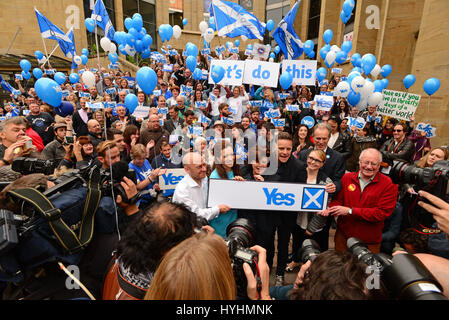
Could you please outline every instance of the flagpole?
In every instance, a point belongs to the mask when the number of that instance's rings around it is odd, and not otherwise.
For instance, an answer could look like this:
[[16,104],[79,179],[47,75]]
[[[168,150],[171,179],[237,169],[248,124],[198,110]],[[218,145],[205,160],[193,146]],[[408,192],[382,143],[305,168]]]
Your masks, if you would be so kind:
[[218,30],[217,17],[215,12],[214,1],[212,0],[211,3],[212,8],[214,15],[215,23],[215,27],[217,31],[217,36],[219,43],[220,47],[221,45],[220,37],[218,33],[219,33]]
[[[47,61],[49,62],[49,58],[46,45],[44,39],[42,35],[42,34],[41,32],[41,37],[43,44],[47,59],[47,60],[44,64],[44,66]],[[35,12],[39,10],[36,9],[36,6],[34,6]]]
[[58,43],[51,52],[47,59],[44,63],[43,66],[45,66],[45,65],[49,60],[49,59],[53,54],[59,46],[59,43]]
[[98,27],[97,22],[96,7],[96,2],[94,5],[94,10],[93,10],[95,18],[95,38],[96,42],[97,56],[98,70],[101,70],[100,63],[99,47],[97,33],[97,29]]

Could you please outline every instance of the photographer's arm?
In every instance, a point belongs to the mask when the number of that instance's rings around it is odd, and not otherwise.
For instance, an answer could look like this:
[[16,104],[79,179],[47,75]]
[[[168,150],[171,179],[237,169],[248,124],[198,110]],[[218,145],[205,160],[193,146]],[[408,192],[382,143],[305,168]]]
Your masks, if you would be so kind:
[[250,248],[258,253],[258,269],[260,273],[260,279],[262,287],[260,293],[260,297],[257,288],[257,281],[250,266],[246,263],[243,264],[243,268],[246,276],[248,285],[247,288],[247,293],[248,297],[252,300],[271,300],[269,293],[269,282],[270,272],[269,267],[266,261],[266,250],[261,247],[257,245]]
[[[128,198],[129,199],[133,198],[137,193],[137,188],[133,181],[126,177],[123,177],[123,181],[120,183],[124,190]],[[119,206],[123,208],[127,216],[131,216],[139,212],[139,210],[136,204],[129,204],[122,201],[122,197],[119,195],[117,195],[116,202]]]

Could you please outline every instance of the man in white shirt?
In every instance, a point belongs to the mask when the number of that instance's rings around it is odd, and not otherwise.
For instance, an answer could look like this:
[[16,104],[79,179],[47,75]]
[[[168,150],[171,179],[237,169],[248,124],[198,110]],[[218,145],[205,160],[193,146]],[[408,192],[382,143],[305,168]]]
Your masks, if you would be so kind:
[[215,87],[212,92],[212,93],[207,101],[211,104],[211,108],[210,115],[212,117],[212,121],[214,122],[219,119],[220,115],[219,109],[218,108],[221,103],[225,103],[227,102],[226,93],[225,95],[221,95],[220,89],[219,87]]
[[199,153],[189,152],[184,156],[183,161],[184,168],[187,174],[177,185],[172,200],[175,203],[180,203],[184,204],[193,212],[209,221],[216,217],[221,213],[225,213],[231,209],[229,206],[222,204],[215,206],[211,208],[207,208],[208,180],[206,173],[206,165],[203,159]]

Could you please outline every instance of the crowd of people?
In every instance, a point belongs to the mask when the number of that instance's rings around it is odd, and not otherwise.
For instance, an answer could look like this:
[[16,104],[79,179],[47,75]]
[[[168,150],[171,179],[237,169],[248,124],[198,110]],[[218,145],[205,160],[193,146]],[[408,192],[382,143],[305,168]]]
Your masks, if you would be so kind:
[[[173,64],[172,72],[163,71],[163,63],[152,59],[147,64],[157,73],[157,87],[150,96],[140,90],[131,73],[102,67],[95,71],[96,85],[88,88],[81,81],[72,85],[68,79],[60,88],[68,94],[63,98],[73,106],[73,113],[62,114],[39,98],[30,82],[15,81],[20,94],[11,98],[0,111],[5,120],[0,122],[0,169],[2,182],[13,182],[22,176],[10,168],[14,160],[23,157],[51,160],[57,175],[97,163],[106,171],[116,162],[125,162],[136,174],[136,184],[126,178],[122,184],[130,198],[140,191],[141,197],[135,205],[116,199],[129,219],[120,239],[111,240],[105,248],[104,261],[89,269],[99,274],[106,269],[107,275],[99,291],[104,299],[236,299],[235,282],[223,282],[232,278],[231,264],[224,241],[228,225],[239,218],[248,219],[255,229],[254,250],[258,253],[262,291],[257,291],[256,279],[247,264],[244,268],[248,281],[248,298],[268,299],[269,270],[275,267],[275,287],[286,286],[285,273],[299,268],[302,263],[297,253],[305,239],[314,239],[326,254],[313,262],[309,273],[302,270],[291,294],[292,299],[368,299],[373,296],[356,282],[366,278],[360,263],[345,254],[347,239],[357,236],[374,253],[392,254],[398,245],[412,254],[432,254],[449,260],[449,244],[446,236],[449,214],[441,215],[436,220],[442,232],[434,235],[417,233],[409,219],[411,202],[404,200],[416,195],[417,186],[393,181],[388,175],[396,161],[403,161],[421,168],[431,168],[437,161],[449,159],[449,149],[445,146],[434,146],[424,132],[414,130],[415,121],[403,121],[378,114],[374,105],[361,109],[349,105],[345,98],[336,95],[330,112],[316,111],[315,95],[331,94],[343,76],[336,74],[316,86],[292,85],[288,90],[248,84],[232,87],[210,84],[207,79],[195,81],[182,55],[167,56],[167,63]],[[326,209],[317,213],[243,210],[224,203],[215,207],[207,207],[208,179],[225,179],[237,181],[284,182],[323,185],[330,198]],[[186,175],[173,190],[160,190],[159,178],[167,169],[184,168]],[[128,93],[137,94],[139,110],[148,110],[147,116],[131,114],[125,100]],[[333,278],[332,286],[340,288],[331,295],[323,293],[325,285],[320,275],[330,270]],[[278,108],[281,114],[273,119],[285,119],[285,126],[280,126],[264,112]],[[363,117],[365,124],[362,128],[349,127],[349,118]],[[197,68],[209,70],[207,55],[199,55]],[[198,217],[207,220],[205,231],[195,235]],[[329,250],[329,231],[335,227],[334,251]],[[278,168],[274,174],[264,174],[274,158]],[[115,253],[112,266],[105,263],[111,252]],[[350,276],[340,268],[354,272],[354,279],[339,279]],[[299,111],[288,111],[287,105],[299,105]],[[314,119],[312,125],[303,121],[306,116]],[[114,102],[101,108],[96,107],[101,102]],[[221,269],[205,265],[206,259]],[[251,144],[253,138],[264,143]],[[127,292],[123,282],[132,288]]]

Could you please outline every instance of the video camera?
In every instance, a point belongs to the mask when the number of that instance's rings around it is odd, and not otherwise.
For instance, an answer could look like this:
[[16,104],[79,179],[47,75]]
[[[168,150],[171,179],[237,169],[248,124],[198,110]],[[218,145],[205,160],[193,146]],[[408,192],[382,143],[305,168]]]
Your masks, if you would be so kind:
[[448,300],[442,293],[442,287],[431,273],[418,258],[410,254],[396,254],[392,258],[385,254],[373,254],[362,241],[354,237],[347,239],[347,248],[358,260],[366,264],[379,272],[381,279],[395,299],[403,300]]
[[[402,184],[406,183],[414,185],[415,191],[424,190],[434,195],[447,202],[448,202],[449,198],[448,182],[449,178],[449,160],[442,160],[436,162],[432,167],[422,168],[400,161],[394,161],[389,175],[394,184]],[[419,232],[429,234],[439,233],[441,231],[432,227],[435,222],[432,215],[417,204],[418,201],[423,201],[429,203],[428,200],[417,195],[414,195],[409,210],[409,217],[411,225]]]
[[11,166],[11,169],[24,175],[36,173],[42,173],[46,175],[52,175],[55,169],[58,165],[60,163],[60,159],[46,160],[34,158],[19,157],[14,159]]

